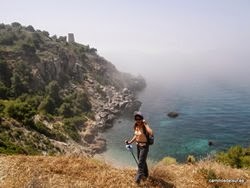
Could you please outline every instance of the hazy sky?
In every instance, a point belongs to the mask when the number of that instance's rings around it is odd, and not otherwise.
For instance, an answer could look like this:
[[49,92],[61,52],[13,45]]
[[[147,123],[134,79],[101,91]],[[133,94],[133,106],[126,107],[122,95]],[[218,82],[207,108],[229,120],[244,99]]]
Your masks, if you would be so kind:
[[1,0],[0,22],[7,24],[14,22],[18,22],[24,25],[33,25],[35,29],[46,30],[52,35],[65,36],[70,32],[74,32],[76,41],[83,44],[88,44],[92,47],[97,48],[99,54],[117,66],[120,71],[128,71],[135,74],[139,73],[147,77],[151,76],[160,78],[163,75],[170,79],[174,77],[193,74],[222,75],[248,75],[250,68],[250,0],[132,0],[56,0],[44,0],[40,1],[30,0]]

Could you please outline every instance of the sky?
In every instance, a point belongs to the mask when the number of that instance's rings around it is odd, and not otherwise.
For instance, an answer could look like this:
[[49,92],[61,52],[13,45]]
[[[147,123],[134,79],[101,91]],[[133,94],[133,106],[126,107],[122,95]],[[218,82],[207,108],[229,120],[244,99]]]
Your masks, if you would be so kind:
[[41,1],[29,0],[0,0],[1,11],[0,12],[0,23],[9,24],[13,22],[18,22],[26,26],[31,25],[36,29],[49,31],[50,35],[65,36],[69,33],[74,33],[76,42],[94,47],[98,50],[98,54],[114,64],[121,71],[129,72],[135,74],[140,74],[148,79],[154,78],[159,80],[163,78],[173,80],[179,77],[188,77],[192,78],[193,75],[209,77],[224,77],[229,78],[242,77],[242,80],[246,79],[250,68],[250,0],[98,0],[45,0]]

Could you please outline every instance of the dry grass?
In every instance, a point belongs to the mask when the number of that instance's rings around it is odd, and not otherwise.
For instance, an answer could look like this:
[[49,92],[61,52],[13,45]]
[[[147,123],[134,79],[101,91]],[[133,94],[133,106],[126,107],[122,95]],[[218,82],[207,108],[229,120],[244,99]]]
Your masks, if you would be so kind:
[[[197,163],[193,165],[181,164],[165,165],[159,164],[155,165],[151,170],[150,178],[143,182],[139,186],[134,183],[134,176],[136,172],[136,169],[119,169],[106,164],[100,161],[90,158],[58,156],[57,157],[31,156],[0,156],[0,188],[19,188],[26,187],[43,188],[53,187],[51,188],[62,187],[84,187],[90,188],[95,187],[108,188],[117,187],[121,188],[136,187],[198,187],[216,187],[217,185],[221,187],[250,187],[249,181],[242,183],[233,184],[225,183],[216,184],[207,182],[210,176],[225,179],[240,179],[249,180],[250,170],[244,170],[234,169],[220,164],[207,161]],[[212,174],[208,172],[214,172]]]
[[[158,179],[168,180],[168,182],[174,185],[179,188],[185,188],[189,187],[196,188],[210,188],[221,187],[225,188],[236,187],[250,187],[250,170],[236,169],[214,162],[207,160],[205,161],[201,161],[194,164],[181,164],[163,165],[159,163],[152,168],[151,173],[152,176]],[[208,181],[213,179],[222,180],[238,180],[236,179],[244,180],[244,183],[234,183],[210,182]]]
[[[3,175],[0,179],[0,187],[6,188],[13,187],[19,188],[26,187],[42,187],[46,188],[51,187],[55,188],[58,187],[90,187],[88,188],[97,187],[110,187],[108,188],[117,187],[121,188],[134,187],[139,187],[134,182],[135,169],[118,169],[97,160],[91,158],[69,157],[62,156],[58,157],[30,156],[0,156],[0,164],[5,164],[0,166],[0,175]],[[162,187],[161,183],[149,180],[141,184],[141,187]]]

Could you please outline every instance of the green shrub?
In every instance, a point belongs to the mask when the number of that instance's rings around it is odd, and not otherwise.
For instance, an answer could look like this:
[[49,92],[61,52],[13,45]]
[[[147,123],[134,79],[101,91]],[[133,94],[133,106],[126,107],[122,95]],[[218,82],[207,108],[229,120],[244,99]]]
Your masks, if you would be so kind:
[[17,139],[20,139],[22,136],[23,132],[22,131],[18,129],[14,129],[12,132],[13,137]]
[[59,95],[60,88],[57,82],[58,81],[52,81],[47,85],[45,89],[46,89],[46,96],[40,104],[38,108],[39,110],[40,111],[54,115],[56,112],[57,107],[59,107],[62,101]]
[[63,103],[61,105],[58,110],[59,115],[63,115],[64,117],[69,118],[75,116],[81,116],[82,114],[91,112],[91,109],[92,107],[87,95],[83,92],[73,92],[73,93],[67,96],[63,99]]
[[33,26],[30,25],[25,28],[26,30],[31,32],[35,32],[35,30]]
[[76,117],[64,119],[64,129],[67,134],[74,140],[77,142],[80,142],[81,138],[79,134],[78,133],[78,127],[83,125],[86,120],[86,118],[84,117],[77,117],[76,115]]
[[5,29],[5,24],[1,23],[0,25],[0,29]]
[[24,94],[23,94],[16,99],[22,101],[20,102],[25,102],[27,103],[35,109],[37,109],[41,102],[43,98],[42,96],[38,95],[30,95],[26,93]]
[[42,31],[42,33],[45,37],[49,37],[49,32],[45,31]]
[[61,116],[62,115],[67,118],[72,117],[74,114],[74,108],[71,103],[63,103],[58,110],[58,112]]
[[209,169],[203,168],[201,168],[198,172],[208,181],[214,179],[220,179],[216,174],[214,170],[210,168]]
[[26,54],[25,55],[31,56],[29,55],[34,55],[36,51],[35,47],[33,47],[35,46],[31,44],[27,44],[25,43],[21,45],[21,47],[22,51]]
[[177,164],[177,162],[175,158],[168,156],[166,157],[165,157],[160,161],[165,165]]
[[66,136],[65,136],[61,133],[55,130],[54,131],[52,139],[63,142],[66,142],[67,140]]
[[52,139],[60,141],[66,141],[66,137],[60,133],[56,131],[54,131],[50,129],[42,123],[40,122],[36,122],[38,123],[33,124],[32,128],[38,132]]
[[250,155],[248,155],[240,157],[242,167],[246,168],[250,168]]
[[42,123],[40,122],[36,122],[38,123],[33,124],[32,128],[38,132],[45,135],[45,136],[50,137],[52,136],[51,130]]
[[14,27],[19,28],[23,26],[18,22],[14,22],[10,24],[12,25],[10,26]]
[[40,45],[43,45],[44,41],[42,39],[40,34],[36,32],[32,33],[32,38],[34,46],[38,49],[42,46]]
[[28,153],[25,149],[25,148],[20,145],[19,145],[16,143],[14,143],[8,134],[9,133],[4,132],[0,132],[0,153],[7,154],[28,154]]
[[233,146],[226,152],[221,152],[216,155],[216,160],[223,163],[232,166],[230,167],[243,168],[241,167],[249,168],[250,166],[250,159],[249,161],[250,155],[250,151],[249,153],[250,148],[243,148],[240,146]]
[[55,112],[56,105],[55,102],[51,97],[47,96],[40,104],[38,108],[38,110],[44,113],[54,114]]
[[5,106],[0,100],[0,114],[4,112]]
[[0,153],[5,154],[11,155],[12,154],[28,154],[28,152],[23,148],[12,143],[10,145],[10,143],[4,147],[0,147]]
[[10,79],[12,74],[9,67],[8,67],[7,63],[0,59],[0,82],[2,82],[2,84],[6,87],[10,87],[11,83]]
[[3,45],[9,45],[9,46],[14,44],[14,41],[17,40],[17,36],[16,35],[13,31],[8,31],[10,32],[4,31],[6,32],[1,33],[0,38],[0,44]]
[[29,126],[33,124],[33,116],[35,115],[35,111],[30,105],[25,102],[14,101],[7,107],[6,111],[9,117],[11,117],[17,120],[18,121],[22,122],[24,125]]
[[83,125],[87,120],[88,119],[84,116],[75,116],[73,117],[68,119],[68,121],[70,121],[72,123],[78,128],[82,126],[83,126]]
[[37,109],[40,104],[41,100],[42,100],[42,96],[36,95],[30,96],[32,95],[28,95],[25,101],[31,106],[35,109]]
[[81,92],[77,93],[77,94],[76,98],[74,102],[78,109],[79,109],[83,112],[87,112],[91,110],[91,104],[89,100],[87,95],[85,93]]
[[4,85],[5,84],[1,82],[1,79],[0,82],[0,99],[6,99],[8,94],[8,88]]
[[22,82],[20,75],[19,75],[16,73],[15,72],[11,78],[11,92],[13,96],[17,97],[21,95],[21,94],[26,92],[27,91],[25,87]]
[[33,77],[31,73],[32,71],[31,66],[26,62],[22,60],[18,60],[20,61],[17,61],[11,78],[11,91],[13,96],[16,97],[17,97],[25,93],[29,93],[30,92],[28,91],[33,89],[30,83],[32,82],[32,79]]

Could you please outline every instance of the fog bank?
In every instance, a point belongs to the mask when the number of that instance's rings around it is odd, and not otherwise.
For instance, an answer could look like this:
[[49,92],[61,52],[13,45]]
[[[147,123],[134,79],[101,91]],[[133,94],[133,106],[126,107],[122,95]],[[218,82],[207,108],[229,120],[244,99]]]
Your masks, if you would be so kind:
[[120,71],[127,72],[137,75],[138,74],[143,76],[150,83],[161,85],[169,84],[173,85],[183,83],[181,84],[193,83],[196,81],[202,82],[223,81],[221,82],[240,84],[247,84],[250,78],[249,74],[250,66],[250,55],[244,52],[224,51],[209,51],[211,52],[201,53],[200,52],[187,54],[179,52],[175,52],[167,54],[147,54],[139,52],[132,52],[119,54],[115,55],[113,54],[107,57],[113,60],[112,62]]

